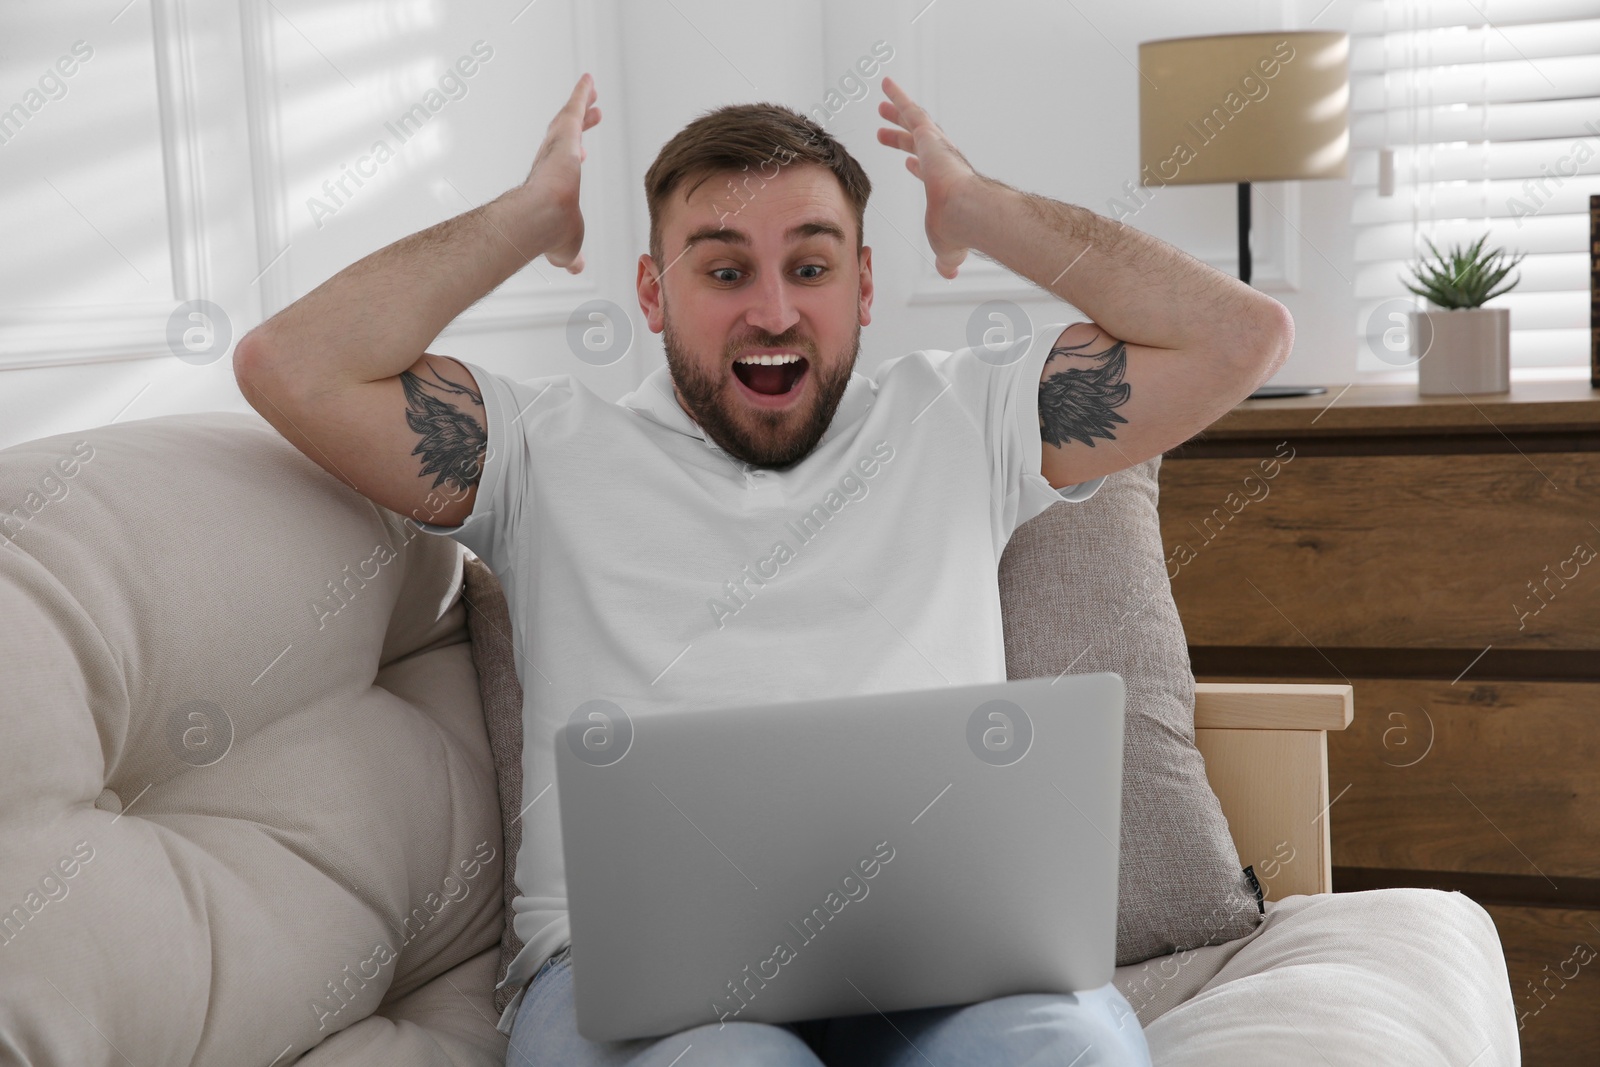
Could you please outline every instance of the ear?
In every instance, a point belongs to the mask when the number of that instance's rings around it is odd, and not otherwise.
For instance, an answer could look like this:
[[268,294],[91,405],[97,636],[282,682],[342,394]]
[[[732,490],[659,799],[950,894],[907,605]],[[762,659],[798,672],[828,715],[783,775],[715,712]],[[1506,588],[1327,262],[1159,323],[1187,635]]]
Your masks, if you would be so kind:
[[871,256],[872,250],[870,246],[863,246],[861,253],[859,266],[860,276],[860,293],[859,316],[860,326],[870,325],[871,319],[870,310],[874,292],[871,268]]
[[662,289],[663,281],[656,269],[652,257],[648,254],[642,254],[639,259],[636,288],[640,306],[645,315],[648,328],[655,333],[661,333],[664,329],[664,317],[662,313]]

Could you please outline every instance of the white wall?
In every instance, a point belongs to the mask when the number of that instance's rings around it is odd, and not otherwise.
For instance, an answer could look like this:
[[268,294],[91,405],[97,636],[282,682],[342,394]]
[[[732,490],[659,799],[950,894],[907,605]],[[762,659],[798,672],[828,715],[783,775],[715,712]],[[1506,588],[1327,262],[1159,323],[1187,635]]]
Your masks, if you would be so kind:
[[[1136,43],[1156,37],[1301,26],[1291,0],[1149,0],[1143,3],[933,0],[732,6],[712,0],[539,0],[445,5],[444,1],[140,0],[128,4],[64,0],[48,5],[7,5],[0,17],[0,109],[20,104],[0,153],[0,446],[96,425],[188,411],[248,410],[233,381],[228,346],[204,363],[168,342],[169,319],[184,301],[202,297],[218,306],[232,339],[350,263],[394,240],[488,200],[523,178],[549,118],[584,69],[595,73],[604,120],[585,136],[586,272],[574,277],[539,259],[459,319],[430,348],[518,376],[573,372],[606,398],[619,397],[662,360],[659,337],[647,331],[634,294],[635,263],[648,238],[641,178],[663,142],[695,115],[721,104],[770,98],[809,112],[879,39],[894,47],[886,72],[926,105],[978,169],[1025,189],[1102,211],[1138,173]],[[960,346],[969,313],[987,298],[1012,298],[1043,324],[1074,312],[975,255],[952,283],[935,275],[922,227],[921,184],[904,169],[904,154],[877,144],[877,81],[867,99],[850,101],[827,124],[866,167],[876,186],[866,221],[878,289],[859,369],[913,348]],[[1277,381],[1342,384],[1356,375],[1346,183],[1258,186],[1257,282],[1295,312],[1298,345]],[[1230,272],[1235,272],[1234,189],[1166,187],[1129,221]],[[575,306],[608,298],[632,314],[636,340],[630,356],[605,368],[582,363],[567,350],[565,324]],[[478,43],[492,52],[403,144],[388,128]],[[336,199],[323,193],[382,138],[396,154]],[[76,45],[93,54],[57,80],[47,75]],[[1339,28],[1337,2],[1314,28]]]

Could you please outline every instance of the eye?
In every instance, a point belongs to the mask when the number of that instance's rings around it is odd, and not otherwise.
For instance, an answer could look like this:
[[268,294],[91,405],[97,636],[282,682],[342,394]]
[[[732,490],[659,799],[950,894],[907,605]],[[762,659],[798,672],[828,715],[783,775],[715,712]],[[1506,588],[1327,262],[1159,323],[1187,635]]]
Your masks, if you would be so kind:
[[[829,268],[821,264],[804,264],[796,270],[801,271],[815,271],[815,273],[803,276],[803,280],[818,280],[828,272]],[[727,273],[740,274],[739,268],[726,267],[712,270],[710,274],[715,281],[731,284],[738,280],[735,278],[719,277]]]

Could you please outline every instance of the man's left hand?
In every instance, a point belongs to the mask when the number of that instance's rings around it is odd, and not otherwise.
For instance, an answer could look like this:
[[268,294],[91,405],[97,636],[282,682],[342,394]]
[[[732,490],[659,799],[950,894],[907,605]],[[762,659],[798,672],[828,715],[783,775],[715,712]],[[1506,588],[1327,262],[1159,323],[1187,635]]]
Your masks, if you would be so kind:
[[925,223],[928,238],[936,257],[936,268],[941,276],[952,280],[970,248],[970,237],[961,230],[970,214],[968,206],[988,180],[977,173],[925,110],[916,104],[892,78],[885,76],[881,85],[889,100],[879,103],[879,115],[901,128],[879,128],[879,143],[911,153],[905,165],[924,185],[927,204]]

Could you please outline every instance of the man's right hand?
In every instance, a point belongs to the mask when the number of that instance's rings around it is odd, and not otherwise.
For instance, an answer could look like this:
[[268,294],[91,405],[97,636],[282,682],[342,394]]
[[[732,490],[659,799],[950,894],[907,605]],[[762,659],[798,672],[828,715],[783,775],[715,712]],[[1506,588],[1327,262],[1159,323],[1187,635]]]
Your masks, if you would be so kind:
[[591,75],[586,73],[581,76],[568,100],[551,121],[523,187],[530,194],[529,201],[551,212],[549,227],[550,242],[544,253],[549,263],[575,274],[583,271],[584,263],[581,248],[584,232],[584,224],[579,203],[581,164],[587,156],[581,142],[581,133],[597,124],[601,117],[600,109],[592,105],[597,95]]

